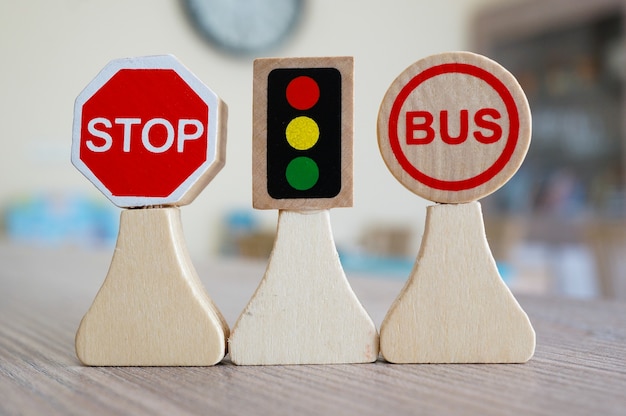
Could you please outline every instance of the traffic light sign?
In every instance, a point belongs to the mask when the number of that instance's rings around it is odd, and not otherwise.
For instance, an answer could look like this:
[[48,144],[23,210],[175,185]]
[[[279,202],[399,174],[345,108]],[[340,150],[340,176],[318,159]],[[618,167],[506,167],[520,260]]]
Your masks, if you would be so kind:
[[352,179],[353,59],[349,57],[333,58],[311,58],[257,59],[254,65],[253,195],[253,207],[264,209],[319,209],[352,205]]
[[292,69],[276,68],[269,73],[267,95],[267,186],[269,195],[275,199],[296,198],[333,198],[341,191],[341,73],[335,68],[302,68]]

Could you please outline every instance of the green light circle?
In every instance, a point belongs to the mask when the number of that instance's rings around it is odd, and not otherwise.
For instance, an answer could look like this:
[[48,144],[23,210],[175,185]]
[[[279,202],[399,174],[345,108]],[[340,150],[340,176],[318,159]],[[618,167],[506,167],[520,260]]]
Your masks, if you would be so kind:
[[319,169],[315,161],[307,157],[297,157],[288,164],[285,175],[290,186],[297,190],[303,191],[311,189],[318,181],[319,177]]

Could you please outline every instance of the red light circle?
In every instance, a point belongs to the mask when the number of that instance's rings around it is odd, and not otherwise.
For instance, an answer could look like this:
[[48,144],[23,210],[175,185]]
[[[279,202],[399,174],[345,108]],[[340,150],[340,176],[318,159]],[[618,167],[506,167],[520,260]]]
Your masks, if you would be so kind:
[[310,77],[306,76],[298,76],[289,82],[286,91],[286,96],[287,100],[291,106],[299,110],[307,110],[313,107],[319,101],[320,91],[317,82]]

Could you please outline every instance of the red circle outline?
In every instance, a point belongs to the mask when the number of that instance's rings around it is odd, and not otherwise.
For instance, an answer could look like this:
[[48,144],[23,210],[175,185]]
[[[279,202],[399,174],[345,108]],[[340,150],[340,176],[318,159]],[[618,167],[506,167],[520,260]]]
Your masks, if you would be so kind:
[[[503,170],[510,160],[518,143],[520,125],[518,109],[513,97],[502,81],[488,71],[473,65],[461,63],[447,63],[431,67],[416,75],[401,89],[392,106],[389,117],[388,133],[391,148],[397,160],[406,173],[419,182],[431,188],[446,191],[460,191],[473,189],[486,183]],[[440,180],[427,175],[417,169],[407,158],[402,151],[397,132],[397,126],[401,108],[408,97],[419,85],[431,78],[448,73],[459,73],[476,77],[484,81],[496,91],[504,103],[509,117],[510,125],[506,144],[499,158],[488,168],[483,172],[471,178],[454,181]]]

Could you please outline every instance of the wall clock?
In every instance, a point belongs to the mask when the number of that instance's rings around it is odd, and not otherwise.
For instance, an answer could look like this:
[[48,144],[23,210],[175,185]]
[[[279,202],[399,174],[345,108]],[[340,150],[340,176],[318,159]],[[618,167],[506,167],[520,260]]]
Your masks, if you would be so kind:
[[183,4],[195,27],[201,34],[213,44],[227,52],[244,55],[253,55],[267,50],[278,45],[287,38],[300,19],[302,12],[304,0],[184,0]]

